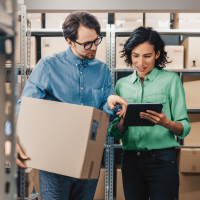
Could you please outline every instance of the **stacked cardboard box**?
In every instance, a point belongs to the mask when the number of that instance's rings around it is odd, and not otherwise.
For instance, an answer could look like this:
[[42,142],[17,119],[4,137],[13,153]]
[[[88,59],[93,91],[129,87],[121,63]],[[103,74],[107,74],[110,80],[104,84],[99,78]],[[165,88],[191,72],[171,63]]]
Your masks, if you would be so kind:
[[125,57],[121,58],[121,54],[120,51],[122,51],[124,47],[124,45],[126,41],[128,38],[129,37],[116,37],[116,68],[128,68],[125,62],[124,63],[125,58],[123,58]]
[[[19,143],[24,153],[29,156],[30,160],[27,160],[25,164],[29,167],[76,178],[91,179],[98,179],[99,173],[107,131],[109,119],[109,115],[95,108],[91,107],[51,101],[25,97],[23,97],[17,124],[18,138]],[[37,148],[35,148],[35,143],[38,143]],[[52,164],[52,157],[54,158],[54,162]],[[77,126],[77,121],[79,122],[79,126]],[[67,152],[74,152],[70,154]],[[55,152],[61,152],[58,154]]]
[[123,187],[122,178],[121,166],[119,165],[117,165],[116,168],[117,168],[117,172],[116,185],[116,200],[125,200]]
[[185,92],[186,102],[187,108],[200,108],[200,93],[198,92],[200,87],[200,76],[183,76],[183,85]]
[[187,136],[183,139],[183,143],[184,145],[195,146],[200,146],[200,115],[199,113],[196,113],[192,114],[188,114],[189,120],[190,120],[191,130],[188,136]]
[[170,29],[170,13],[146,13],[145,18],[145,26],[148,27],[152,27],[154,29]]
[[134,29],[139,27],[142,26],[143,26],[143,13],[115,13],[115,28],[118,29],[130,29],[134,30]]
[[97,47],[96,58],[105,63],[106,63],[106,38],[105,36],[102,40],[102,41]]
[[101,167],[100,173],[97,186],[94,198],[94,200],[104,200],[105,198],[105,168]]
[[40,13],[31,13],[31,29],[38,29],[42,28],[42,14]]
[[180,45],[184,46],[184,64],[185,68],[200,68],[200,59],[199,54],[200,38],[198,37],[189,37],[185,39],[181,41],[180,40]]
[[174,19],[173,28],[176,29],[200,29],[200,14],[198,13],[174,13]]
[[166,59],[172,63],[167,64],[166,67],[168,69],[183,69],[184,65],[183,63],[184,57],[184,51],[183,46],[172,46],[166,45],[165,48],[166,53],[167,51],[167,56],[168,58]]
[[[33,192],[34,180],[34,169],[30,168],[27,168],[25,171],[25,197],[29,197]],[[20,172],[18,172],[18,186],[20,186]],[[18,187],[18,196],[20,196],[20,187]]]
[[52,54],[60,52],[66,50],[69,46],[67,42],[64,37],[41,37],[41,57],[44,58],[44,57],[52,55]]
[[[70,13],[46,13],[45,20],[45,28],[50,29],[62,29],[62,25],[65,20]],[[108,13],[90,13],[93,14],[97,18],[101,26],[101,29],[106,29],[106,24],[108,24]]]
[[179,190],[179,200],[184,200],[199,199],[200,195],[200,149],[196,148],[182,148],[180,150],[178,158],[179,168],[180,183]]

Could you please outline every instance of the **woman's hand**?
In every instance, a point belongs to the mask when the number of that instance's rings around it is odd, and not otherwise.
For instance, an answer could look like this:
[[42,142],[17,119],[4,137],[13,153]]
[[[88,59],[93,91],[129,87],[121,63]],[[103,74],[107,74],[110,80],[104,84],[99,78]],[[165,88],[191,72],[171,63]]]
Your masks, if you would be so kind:
[[157,125],[160,125],[168,129],[173,132],[173,133],[177,135],[181,135],[183,132],[183,125],[181,123],[172,121],[173,120],[168,119],[163,111],[160,112],[162,113],[158,113],[154,111],[149,110],[145,111],[148,113],[142,112],[140,113],[140,117],[143,119],[145,119],[152,122],[153,123]]
[[158,113],[154,111],[149,110],[145,111],[148,113],[142,112],[140,113],[140,117],[143,119],[145,119],[155,124],[160,125],[164,127],[166,127],[166,124],[169,123],[169,119],[166,116],[162,110],[161,113]]

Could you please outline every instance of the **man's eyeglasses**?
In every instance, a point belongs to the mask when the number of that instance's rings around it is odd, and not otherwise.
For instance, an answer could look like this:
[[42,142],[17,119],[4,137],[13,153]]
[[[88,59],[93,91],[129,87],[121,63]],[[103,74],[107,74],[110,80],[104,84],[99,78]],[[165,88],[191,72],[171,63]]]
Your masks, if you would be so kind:
[[103,36],[101,36],[99,37],[92,42],[89,42],[85,44],[81,44],[76,41],[73,41],[76,43],[84,47],[85,50],[88,50],[92,48],[93,44],[93,43],[97,46],[101,43]]

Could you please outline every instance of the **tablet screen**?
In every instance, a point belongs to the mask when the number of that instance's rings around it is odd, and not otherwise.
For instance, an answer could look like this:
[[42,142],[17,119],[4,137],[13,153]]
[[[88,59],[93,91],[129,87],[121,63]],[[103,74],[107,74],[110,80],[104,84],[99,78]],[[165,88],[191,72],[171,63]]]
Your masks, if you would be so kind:
[[161,113],[163,105],[160,103],[136,103],[134,104],[128,104],[128,105],[124,121],[124,126],[154,126],[155,124],[145,119],[140,118],[140,112],[146,112],[147,110],[151,110],[156,112]]

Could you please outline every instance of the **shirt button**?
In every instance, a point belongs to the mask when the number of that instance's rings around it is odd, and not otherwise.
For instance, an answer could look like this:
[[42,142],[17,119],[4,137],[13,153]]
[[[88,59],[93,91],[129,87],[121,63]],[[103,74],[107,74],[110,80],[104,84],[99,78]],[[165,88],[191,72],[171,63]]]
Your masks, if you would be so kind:
[[77,64],[76,65],[77,67]]
[[83,73],[81,72],[80,72],[81,74]]
[[83,103],[80,104],[83,106]]
[[80,88],[83,89],[83,87]]
[[138,157],[140,154],[140,152],[137,152]]
[[87,66],[87,64],[84,65]]

